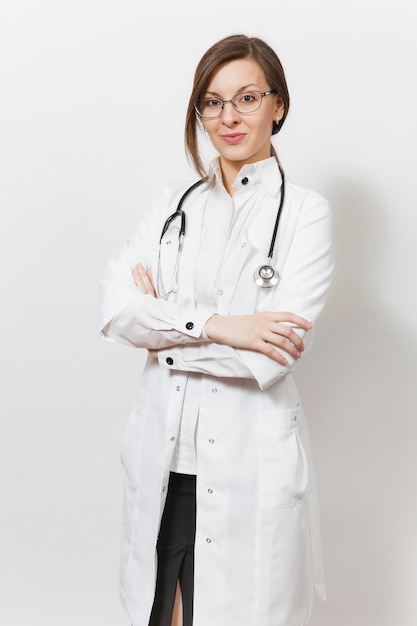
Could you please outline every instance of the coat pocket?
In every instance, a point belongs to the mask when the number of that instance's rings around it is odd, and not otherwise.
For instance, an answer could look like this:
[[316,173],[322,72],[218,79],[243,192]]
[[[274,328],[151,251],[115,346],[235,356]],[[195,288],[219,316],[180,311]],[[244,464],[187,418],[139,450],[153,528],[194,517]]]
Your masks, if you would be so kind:
[[[309,474],[307,456],[301,440],[300,433],[301,426],[298,422],[297,409],[292,410],[270,411],[264,413],[267,429],[262,429],[260,443],[260,502],[262,508],[285,508],[294,506],[302,501],[307,491]],[[270,429],[274,422],[274,430]]]
[[135,406],[128,418],[122,439],[120,451],[120,459],[128,477],[134,481],[138,478],[142,449],[144,441],[144,436],[149,408],[151,395],[142,389],[139,389],[136,396]]

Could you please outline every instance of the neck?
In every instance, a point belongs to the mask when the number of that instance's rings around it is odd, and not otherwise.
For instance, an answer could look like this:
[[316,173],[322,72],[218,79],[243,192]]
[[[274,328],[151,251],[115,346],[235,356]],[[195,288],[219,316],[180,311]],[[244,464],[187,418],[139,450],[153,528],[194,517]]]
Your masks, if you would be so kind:
[[233,184],[235,180],[237,175],[244,163],[236,162],[224,161],[220,156],[220,167],[222,175],[223,184],[226,190],[231,196],[234,194],[235,190],[233,187]]
[[[220,155],[219,162],[222,175],[223,184],[227,192],[232,196],[235,191],[233,184],[239,172],[244,165],[249,163],[256,162],[251,160],[245,161],[232,161],[224,159]],[[279,162],[275,151],[271,155],[271,152],[256,160],[257,161],[269,158],[271,156],[275,156],[275,157],[279,166]]]

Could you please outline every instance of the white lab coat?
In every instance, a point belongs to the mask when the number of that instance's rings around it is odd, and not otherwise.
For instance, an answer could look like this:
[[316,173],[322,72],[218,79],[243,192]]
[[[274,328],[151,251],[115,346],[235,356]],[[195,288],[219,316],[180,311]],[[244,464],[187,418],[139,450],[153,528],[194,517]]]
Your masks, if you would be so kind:
[[[331,215],[327,201],[317,193],[288,184],[273,260],[282,276],[277,288],[261,289],[254,284],[253,271],[266,260],[279,199],[281,178],[273,158],[251,165],[245,165],[237,177],[235,198],[250,198],[243,220],[231,242],[224,235],[227,222],[221,222],[233,204],[218,178],[194,191],[184,206],[188,218],[177,291],[165,300],[141,294],[132,279],[131,268],[139,261],[157,275],[159,238],[165,220],[174,210],[188,183],[167,186],[142,218],[137,231],[116,260],[109,263],[100,285],[100,327],[105,337],[140,347],[158,349],[158,361],[149,355],[137,392],[137,401],[128,420],[122,444],[121,457],[126,473],[121,558],[121,597],[133,626],[147,626],[154,596],[157,538],[189,372],[201,376],[199,415],[196,442],[198,460],[197,483],[197,517],[195,557],[194,626],[303,626],[309,620],[314,588],[323,600],[325,596],[321,559],[318,505],[306,421],[291,373],[295,364],[290,356],[285,367],[260,354],[219,345],[202,338],[204,323],[214,312],[233,315],[265,310],[292,311],[315,323],[325,303],[333,267],[331,239]],[[212,246],[208,264],[221,257],[212,301],[198,299],[199,250],[208,244]],[[160,279],[166,289],[171,279],[177,247],[178,220],[168,231],[162,243]],[[313,330],[302,334],[307,348],[311,344]]]

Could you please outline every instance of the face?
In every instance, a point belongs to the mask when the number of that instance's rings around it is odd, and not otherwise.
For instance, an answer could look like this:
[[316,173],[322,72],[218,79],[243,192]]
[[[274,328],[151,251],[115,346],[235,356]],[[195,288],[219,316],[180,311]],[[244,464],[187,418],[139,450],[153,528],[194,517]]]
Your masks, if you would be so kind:
[[[275,95],[271,94],[262,98],[261,106],[257,111],[247,114],[239,113],[231,103],[226,103],[219,118],[202,120],[204,127],[208,133],[211,141],[220,156],[220,163],[223,169],[231,169],[236,172],[246,163],[253,163],[269,157],[272,128],[273,122],[281,119],[284,113],[284,106],[282,100]],[[271,86],[267,83],[263,70],[257,62],[252,59],[240,59],[228,63],[220,68],[213,76],[204,95],[206,97],[218,98],[222,100],[229,100],[239,93],[256,90],[262,92],[270,90]]]

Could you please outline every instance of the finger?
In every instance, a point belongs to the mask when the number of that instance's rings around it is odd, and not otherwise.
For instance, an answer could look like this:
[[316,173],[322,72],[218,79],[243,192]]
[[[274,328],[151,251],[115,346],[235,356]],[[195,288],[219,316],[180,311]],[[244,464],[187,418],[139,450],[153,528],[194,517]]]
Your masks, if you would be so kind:
[[293,328],[285,324],[278,323],[274,323],[262,331],[261,339],[283,350],[296,359],[300,358],[301,354],[304,349],[304,344],[301,337],[299,335]]
[[296,349],[301,353],[304,349],[304,344],[301,338],[296,331],[293,330],[293,328],[284,324],[278,324],[272,328],[272,332],[279,336],[281,336],[295,346]]
[[133,278],[136,285],[139,287],[143,286],[140,274],[136,268],[133,268],[132,273]]
[[142,265],[143,264],[138,263],[132,270],[132,274],[135,280],[136,283],[136,281],[140,282],[143,282],[141,277],[145,271]]
[[146,271],[149,282],[152,288],[152,295],[156,296],[156,292],[153,281],[151,268],[148,268]]
[[288,365],[288,361],[285,357],[281,352],[281,350],[285,352],[294,359],[297,360],[302,356],[300,351],[290,342],[283,338],[276,338],[272,337],[270,342],[265,342],[263,348],[259,350],[271,358],[275,361],[285,366]]
[[304,318],[296,314],[289,312],[278,312],[274,314],[274,321],[280,323],[284,322],[293,324],[303,329],[308,330],[312,328],[312,324]]
[[149,278],[148,271],[144,271],[146,272],[142,275],[142,279],[146,289],[146,293],[155,296],[155,290],[151,278]]
[[141,273],[135,268],[132,271],[132,275],[135,283],[138,288],[143,292],[141,293],[146,293],[146,288],[144,283],[142,277]]
[[149,288],[146,281],[144,279],[144,275],[139,271],[135,269],[136,270],[132,270],[132,274],[136,285],[140,290],[142,293],[147,294],[149,293]]
[[265,340],[275,348],[282,350],[291,356],[295,359],[300,359],[301,353],[294,344],[283,337],[272,334]]
[[278,347],[297,360],[301,357],[301,351],[300,351],[290,342],[284,339],[283,338]]
[[138,263],[132,271],[136,284],[144,294],[155,295],[155,292],[152,281],[149,277],[148,271],[151,270],[145,270],[142,264]]
[[145,273],[146,271],[144,267],[141,263],[137,263],[134,269],[138,272],[141,273]]
[[261,347],[263,348],[258,350],[276,362],[284,366],[288,366],[288,361],[273,345],[266,343]]

